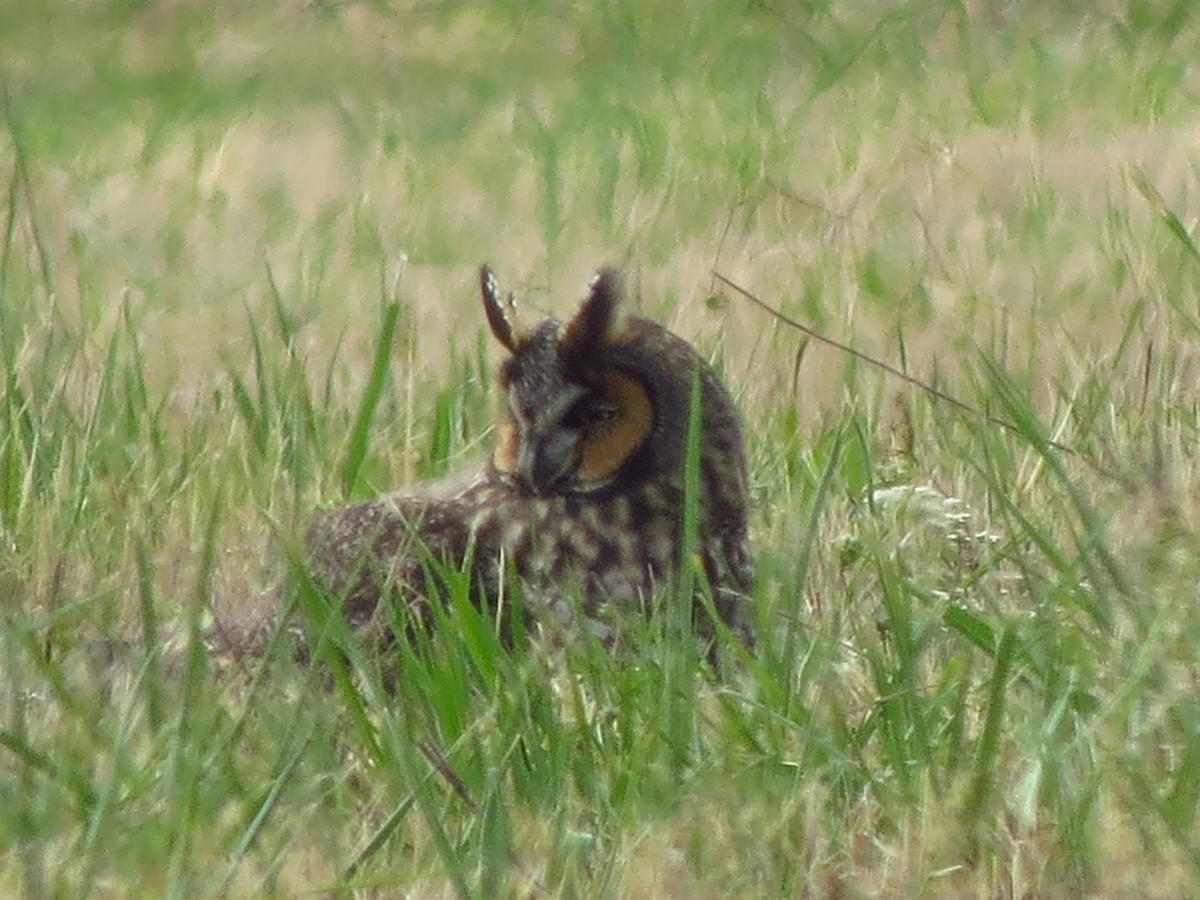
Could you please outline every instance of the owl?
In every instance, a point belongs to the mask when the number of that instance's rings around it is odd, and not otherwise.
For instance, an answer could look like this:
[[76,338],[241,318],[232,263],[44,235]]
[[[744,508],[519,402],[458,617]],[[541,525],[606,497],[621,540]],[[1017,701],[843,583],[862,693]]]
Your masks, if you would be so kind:
[[[482,470],[473,476],[395,493],[319,514],[302,540],[305,569],[321,592],[337,601],[353,630],[386,638],[398,627],[430,622],[431,605],[441,601],[429,561],[470,573],[473,603],[490,616],[517,586],[525,619],[538,627],[588,631],[614,643],[632,617],[652,615],[677,595],[683,567],[691,565],[694,632],[711,643],[715,633],[711,610],[746,643],[752,642],[751,567],[747,544],[747,473],[739,418],[731,396],[713,369],[688,343],[649,319],[621,312],[622,286],[616,270],[600,270],[578,310],[566,324],[550,318],[524,328],[511,293],[503,299],[489,267],[480,268],[481,305],[490,330],[506,354],[497,377],[505,408],[494,430],[494,449]],[[696,504],[691,551],[684,559],[686,472],[690,472]],[[687,437],[697,415],[699,444]]]

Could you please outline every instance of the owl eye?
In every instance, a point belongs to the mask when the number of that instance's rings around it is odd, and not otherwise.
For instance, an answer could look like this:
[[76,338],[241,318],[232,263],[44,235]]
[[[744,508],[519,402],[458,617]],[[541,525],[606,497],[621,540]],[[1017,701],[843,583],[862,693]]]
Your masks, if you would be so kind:
[[585,398],[572,406],[563,418],[562,423],[566,428],[590,433],[610,428],[620,418],[621,410],[616,404],[594,398]]

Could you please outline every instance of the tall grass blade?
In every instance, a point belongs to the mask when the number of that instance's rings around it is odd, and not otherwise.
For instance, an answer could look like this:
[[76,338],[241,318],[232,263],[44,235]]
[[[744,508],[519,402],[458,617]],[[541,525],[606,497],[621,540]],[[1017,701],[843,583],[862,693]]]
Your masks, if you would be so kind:
[[163,894],[169,898],[186,897],[194,888],[188,865],[198,826],[194,818],[199,805],[198,800],[203,772],[198,764],[199,754],[206,742],[199,737],[202,712],[207,712],[202,692],[206,666],[206,655],[201,624],[202,617],[210,602],[215,565],[222,499],[219,493],[212,503],[205,529],[191,601],[183,612],[185,620],[181,625],[186,630],[178,713],[172,721],[166,787],[170,805],[166,827],[170,843],[170,851]]
[[372,420],[386,382],[395,331],[400,311],[399,303],[394,301],[388,303],[384,309],[372,365],[351,429],[342,472],[342,489],[344,497],[351,497],[356,492],[360,470],[368,450]]
[[151,559],[144,534],[138,531],[134,536],[134,553],[137,572],[139,617],[141,628],[141,636],[146,656],[146,672],[143,682],[147,700],[147,723],[151,734],[157,734],[162,726],[165,714],[159,652],[159,622],[154,596],[154,585]]
[[[16,759],[15,789],[24,797],[40,796],[37,773],[48,776],[53,781],[61,781],[58,764],[30,746],[26,713],[26,701],[31,694],[25,683],[19,663],[21,653],[10,624],[7,620],[0,634],[0,648],[3,652],[0,669],[8,696],[4,698],[11,727],[0,727],[0,747],[9,751]],[[46,862],[43,841],[33,828],[28,813],[18,804],[7,802],[0,804],[0,816],[19,851],[18,856],[26,896],[32,898],[46,896]],[[95,798],[90,785],[85,782],[77,785],[77,803],[84,808],[92,808]],[[5,765],[6,772],[12,772],[12,767]]]
[[[3,92],[3,101],[5,118],[15,158],[15,180],[19,182],[24,195],[27,217],[36,252],[43,286],[48,296],[53,295],[55,285],[52,261],[43,233],[36,210],[33,187],[30,178],[29,160],[24,138],[12,99],[6,88]],[[6,239],[6,254],[9,245]],[[7,271],[6,264],[3,271]]]
[[[394,809],[341,873],[341,881],[346,882],[352,881],[363,867],[383,848],[410,813],[416,801],[416,793],[409,793]],[[424,776],[428,781],[431,772]]]
[[990,682],[983,730],[975,756],[973,775],[965,806],[965,821],[972,829],[980,822],[991,807],[997,782],[997,766],[1000,756],[1003,724],[1010,683],[1010,675],[1019,644],[1017,632],[1012,626],[1007,626],[1001,636]]
[[260,833],[268,819],[278,806],[283,792],[293,778],[300,763],[311,736],[311,729],[309,734],[296,740],[273,776],[265,794],[258,804],[250,821],[229,852],[227,861],[228,873],[224,881],[227,886],[236,872],[236,868]]
[[[796,563],[796,590],[798,594],[808,585],[814,550],[820,530],[819,523],[827,505],[833,480],[840,467],[844,434],[843,429],[837,429],[810,506],[805,518],[804,535]],[[801,627],[800,610],[796,607],[788,617],[783,645],[784,684],[787,688],[783,697],[783,715],[789,719],[794,713],[793,705],[797,699],[791,686],[795,684],[795,677],[800,658],[799,649],[799,639]]]
[[6,216],[0,253],[0,349],[6,357],[11,355],[10,334],[5,326],[13,314],[10,308],[10,301],[7,295],[7,288],[11,262],[11,255],[13,250],[19,199],[19,177],[15,166],[7,193]]
[[[1200,263],[1200,250],[1177,214],[1173,211],[1142,169],[1132,165],[1128,170],[1131,179],[1139,192],[1151,206],[1172,235],[1180,244],[1194,262]],[[1194,318],[1188,320],[1194,322]]]
[[1043,426],[1025,399],[1018,394],[1011,382],[993,361],[985,357],[983,362],[996,396],[1003,403],[1022,434],[1044,460],[1067,495],[1083,527],[1084,537],[1077,540],[1080,564],[1084,566],[1097,600],[1096,612],[1106,626],[1110,627],[1112,617],[1109,584],[1126,600],[1125,608],[1144,629],[1146,623],[1144,614],[1132,599],[1132,587],[1119,562],[1107,543],[1104,521],[1067,471],[1052,441],[1045,435]]

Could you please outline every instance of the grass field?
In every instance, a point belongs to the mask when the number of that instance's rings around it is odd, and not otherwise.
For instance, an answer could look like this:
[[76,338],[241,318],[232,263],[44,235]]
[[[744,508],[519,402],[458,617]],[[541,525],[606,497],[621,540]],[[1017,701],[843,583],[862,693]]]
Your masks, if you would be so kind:
[[[1200,400],[1200,55],[1200,12],[1190,0],[707,2],[585,4],[51,0],[0,5],[0,779],[0,894],[11,896],[1185,897],[1200,891]],[[244,670],[209,658],[197,636],[210,619],[266,619],[296,533],[315,509],[480,463],[496,401],[474,273],[486,259],[533,309],[566,315],[599,264],[625,267],[633,306],[689,338],[723,369],[744,413],[751,457],[760,647],[722,680],[653,627],[619,660],[588,646],[506,654],[453,611],[429,653],[404,655],[396,696],[387,695],[366,658],[356,679],[297,669],[282,652]],[[714,270],[791,316],[951,394],[977,412],[966,412],[771,318],[713,275]]]

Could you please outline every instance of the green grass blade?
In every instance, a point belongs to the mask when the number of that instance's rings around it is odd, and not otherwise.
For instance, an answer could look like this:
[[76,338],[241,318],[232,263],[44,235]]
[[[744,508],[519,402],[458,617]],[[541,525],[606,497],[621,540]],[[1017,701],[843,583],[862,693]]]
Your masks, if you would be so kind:
[[368,450],[372,421],[386,382],[393,345],[393,340],[400,310],[398,302],[390,302],[384,309],[371,369],[351,428],[342,475],[342,488],[344,497],[350,497],[356,492],[360,470]]
[[[1169,206],[1142,169],[1132,166],[1129,170],[1130,177],[1138,191],[1152,207],[1168,230],[1177,240],[1193,261],[1200,263],[1200,251],[1180,218]],[[1194,324],[1195,320],[1189,317]]]
[[1010,675],[1019,644],[1017,632],[1011,626],[1006,628],[1001,636],[990,681],[983,732],[980,738],[974,761],[974,769],[964,811],[965,822],[973,829],[992,808],[998,777],[997,766],[1000,758],[1003,722],[1009,694]]
[[342,871],[340,879],[344,882],[352,881],[365,864],[383,848],[409,815],[416,801],[416,794],[409,794],[402,800],[381,824],[363,847]]
[[139,533],[134,536],[134,552],[138,583],[138,605],[142,639],[146,655],[146,676],[143,682],[146,691],[148,724],[151,734],[157,733],[164,723],[165,711],[159,653],[159,622],[155,602],[151,559],[144,535]]
[[32,238],[36,251],[43,288],[48,296],[55,294],[55,282],[52,261],[35,206],[35,192],[31,182],[28,152],[23,131],[11,96],[6,88],[3,93],[3,99],[5,119],[15,159],[14,172],[25,199],[26,212]]

